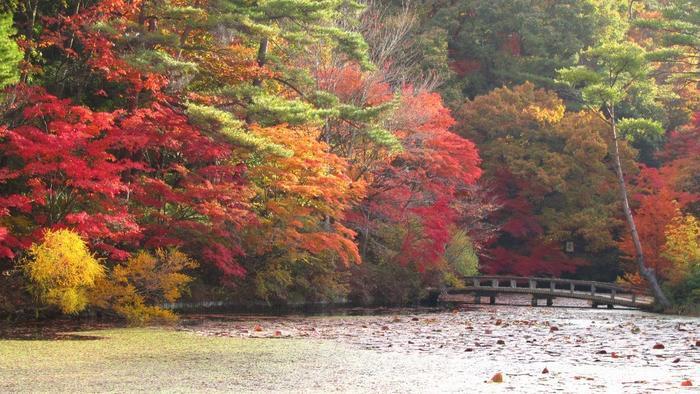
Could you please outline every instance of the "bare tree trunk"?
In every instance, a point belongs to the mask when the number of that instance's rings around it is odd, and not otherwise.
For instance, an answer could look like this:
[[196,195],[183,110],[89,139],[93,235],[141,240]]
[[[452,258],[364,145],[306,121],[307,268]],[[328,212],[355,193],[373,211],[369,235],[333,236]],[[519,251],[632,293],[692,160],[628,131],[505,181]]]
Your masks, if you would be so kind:
[[[265,65],[267,60],[268,42],[268,38],[262,38],[259,45],[256,61],[257,60],[258,67],[263,68]],[[252,81],[252,85],[257,88],[262,87],[263,82],[261,78],[256,76]],[[254,119],[251,113],[248,112],[245,119],[247,124],[251,124],[254,123]],[[247,96],[245,101],[250,105],[253,104],[253,98],[252,94]]]
[[611,105],[608,109],[610,114],[610,122],[613,135],[613,143],[614,165],[618,180],[624,212],[632,238],[635,249],[637,265],[640,273],[648,283],[658,304],[665,309],[669,308],[671,304],[661,288],[657,278],[653,269],[646,267],[644,253],[631,209],[629,203],[627,188],[621,164],[614,108]]
[[[264,67],[266,63],[267,59],[268,42],[268,38],[263,38],[260,42],[257,57],[257,61],[258,67]],[[254,86],[258,87],[262,86],[262,80],[257,76],[253,81]]]

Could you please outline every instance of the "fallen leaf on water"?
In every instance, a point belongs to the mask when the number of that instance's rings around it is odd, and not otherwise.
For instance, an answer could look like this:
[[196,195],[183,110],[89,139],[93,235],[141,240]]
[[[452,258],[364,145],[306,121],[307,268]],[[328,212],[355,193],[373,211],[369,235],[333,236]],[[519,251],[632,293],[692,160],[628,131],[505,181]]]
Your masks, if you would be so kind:
[[558,331],[560,329],[556,326],[551,326],[550,328],[550,332]]
[[616,352],[611,352],[611,357],[614,358],[619,358],[619,357]]
[[280,330],[276,330],[274,334],[277,337],[282,336],[282,332]]
[[700,340],[697,340],[695,343],[696,348],[697,347],[700,347]]
[[499,345],[505,345],[505,344],[504,340],[497,340],[496,344],[497,343]]
[[542,370],[542,374],[548,374],[549,372],[549,371],[546,367]]
[[502,383],[503,381],[503,374],[499,372],[494,375],[493,376],[491,379],[492,382],[497,383]]
[[601,350],[597,352],[595,353],[597,354],[607,354],[607,351],[605,350]]
[[254,331],[259,332],[263,331],[263,328],[259,325],[255,325],[254,327]]
[[653,347],[653,349],[665,349],[665,346],[664,345],[660,343],[656,343]]
[[691,380],[688,379],[686,380],[681,383],[681,386],[685,387],[689,387],[693,386],[693,385]]

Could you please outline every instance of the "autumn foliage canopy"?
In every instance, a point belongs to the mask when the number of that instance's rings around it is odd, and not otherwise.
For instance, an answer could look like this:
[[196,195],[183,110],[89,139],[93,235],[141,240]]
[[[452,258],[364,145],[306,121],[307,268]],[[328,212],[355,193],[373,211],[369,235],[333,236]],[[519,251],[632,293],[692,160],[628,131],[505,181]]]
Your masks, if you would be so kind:
[[[622,219],[609,118],[624,122],[639,115],[662,118],[665,136],[632,129],[619,140],[623,169],[632,189],[632,203],[649,263],[665,282],[680,286],[696,273],[694,237],[697,232],[700,117],[690,120],[695,103],[684,76],[693,70],[671,66],[658,56],[647,66],[679,77],[659,77],[649,89],[635,93],[616,115],[581,103],[592,93],[556,79],[560,69],[570,77],[592,75],[577,65],[579,54],[604,53],[606,40],[622,39],[638,53],[663,49],[657,36],[670,31],[654,21],[632,24],[615,8],[584,1],[569,10],[538,5],[524,12],[482,1],[465,2],[429,12],[373,3],[296,0],[267,2],[179,0],[41,0],[0,7],[0,257],[0,313],[49,306],[71,314],[90,307],[121,316],[137,324],[172,320],[173,315],[158,306],[186,298],[277,303],[320,301],[411,302],[424,296],[428,287],[460,286],[464,275],[478,273],[561,276],[641,282],[630,262],[635,253]],[[58,261],[73,267],[70,275],[53,271]],[[684,43],[684,59],[696,47]],[[548,27],[536,31],[523,20]],[[638,5],[639,18],[651,15]]]

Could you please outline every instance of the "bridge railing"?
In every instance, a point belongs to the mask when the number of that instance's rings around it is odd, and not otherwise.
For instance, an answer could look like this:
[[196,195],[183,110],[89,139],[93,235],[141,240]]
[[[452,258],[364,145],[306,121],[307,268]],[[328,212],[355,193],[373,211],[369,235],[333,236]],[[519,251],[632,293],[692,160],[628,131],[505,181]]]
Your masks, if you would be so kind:
[[591,296],[606,296],[613,299],[619,294],[629,295],[632,302],[635,302],[637,295],[648,295],[648,290],[635,286],[626,286],[602,282],[555,278],[537,277],[528,277],[488,275],[484,276],[478,276],[464,277],[465,284],[472,287],[489,289],[500,288],[516,288],[549,289],[550,293],[559,292],[590,292]]

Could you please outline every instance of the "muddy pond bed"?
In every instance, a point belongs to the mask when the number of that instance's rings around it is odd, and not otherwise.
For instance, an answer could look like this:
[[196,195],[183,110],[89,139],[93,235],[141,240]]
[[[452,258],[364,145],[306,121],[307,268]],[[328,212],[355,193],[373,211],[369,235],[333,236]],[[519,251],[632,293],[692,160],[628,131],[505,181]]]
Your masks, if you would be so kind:
[[[472,305],[453,309],[410,309],[342,310],[323,315],[282,315],[204,314],[186,315],[175,328],[128,328],[93,326],[88,330],[56,333],[49,338],[35,338],[18,335],[0,340],[0,392],[387,392],[519,392],[607,393],[700,392],[700,318],[659,315],[632,310],[550,307]],[[491,380],[499,372],[504,380],[499,384]]]

